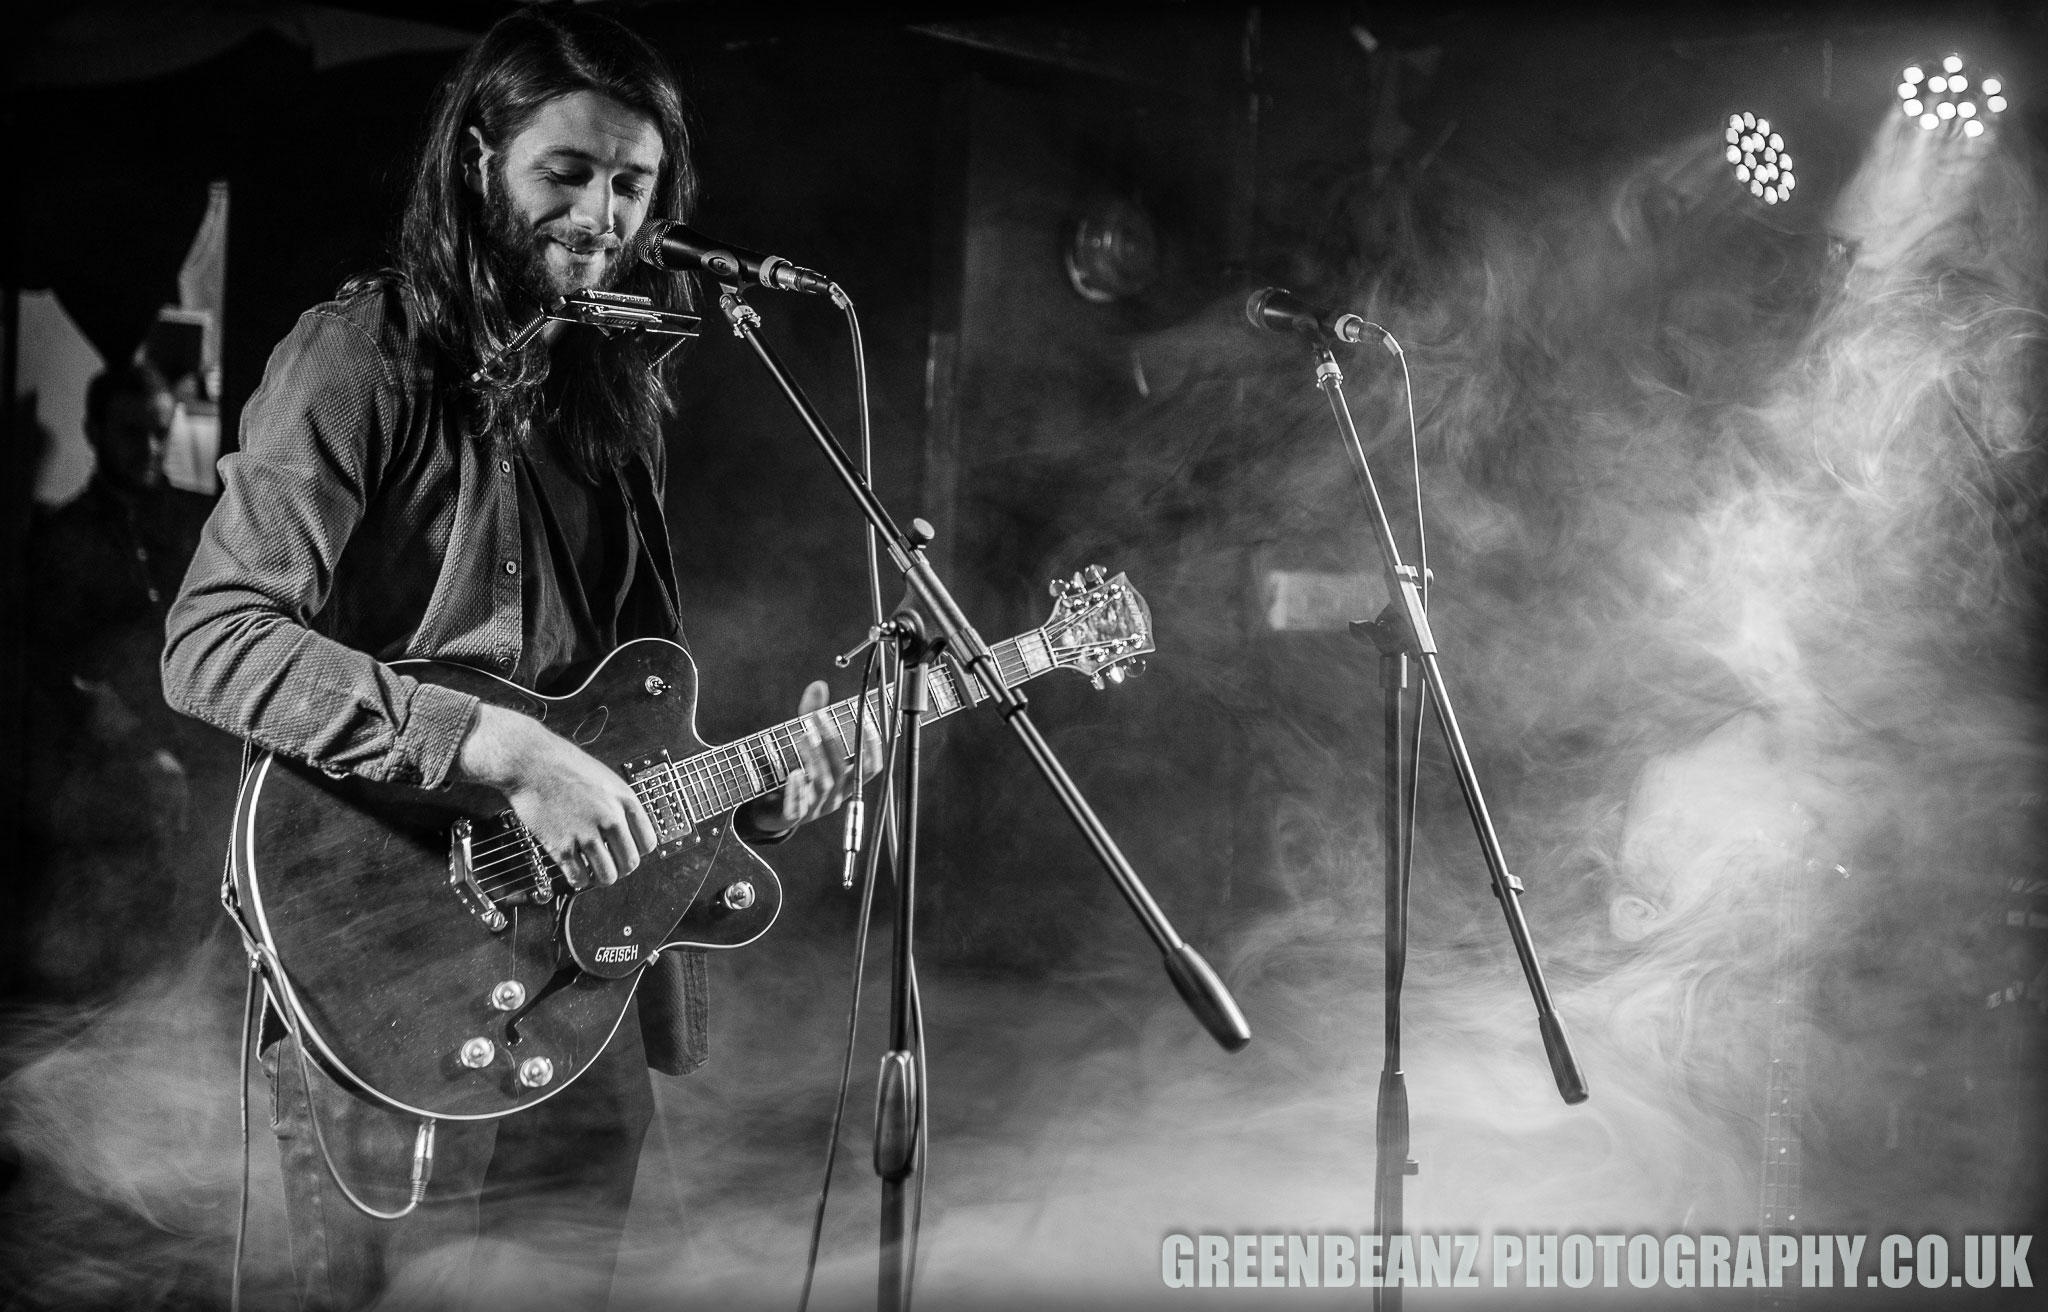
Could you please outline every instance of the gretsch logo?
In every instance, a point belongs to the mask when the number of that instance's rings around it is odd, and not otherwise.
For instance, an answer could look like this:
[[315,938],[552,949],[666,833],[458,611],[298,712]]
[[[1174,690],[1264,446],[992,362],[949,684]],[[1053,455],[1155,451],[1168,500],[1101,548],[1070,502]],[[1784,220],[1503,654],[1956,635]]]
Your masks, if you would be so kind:
[[629,944],[625,945],[603,946],[596,948],[595,959],[598,963],[616,963],[627,962],[637,959],[640,949],[639,944]]

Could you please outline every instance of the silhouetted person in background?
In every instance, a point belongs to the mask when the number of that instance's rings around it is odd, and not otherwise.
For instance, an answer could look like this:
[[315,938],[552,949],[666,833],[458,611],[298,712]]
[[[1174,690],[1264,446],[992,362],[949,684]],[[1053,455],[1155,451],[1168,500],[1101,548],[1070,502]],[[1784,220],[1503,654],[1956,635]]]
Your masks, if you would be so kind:
[[203,775],[208,828],[221,828],[236,748],[229,737],[170,712],[163,701],[157,669],[167,611],[194,551],[212,500],[168,485],[163,466],[176,401],[166,380],[147,362],[134,362],[99,373],[87,387],[85,432],[96,458],[96,471],[79,497],[39,518],[31,528],[27,590],[29,852],[42,877],[32,880],[24,949],[17,965],[36,991],[66,998],[106,995],[158,960],[165,949],[188,950],[199,934],[217,872],[207,870],[219,840],[187,841],[195,826],[194,774]]

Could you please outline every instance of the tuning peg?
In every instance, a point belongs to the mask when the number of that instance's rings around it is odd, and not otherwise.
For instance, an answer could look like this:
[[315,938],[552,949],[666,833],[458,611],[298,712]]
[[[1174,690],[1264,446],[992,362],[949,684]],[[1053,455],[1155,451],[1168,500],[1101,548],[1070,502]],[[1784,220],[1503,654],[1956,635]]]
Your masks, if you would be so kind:
[[1124,677],[1134,679],[1141,677],[1147,670],[1147,663],[1144,658],[1134,656],[1127,659],[1119,664],[1118,669],[1123,672]]
[[1063,598],[1068,588],[1065,581],[1056,577],[1048,581],[1049,595],[1055,599]]
[[1121,684],[1127,678],[1125,669],[1120,665],[1111,665],[1106,672],[1111,683]]
[[1098,564],[1091,564],[1086,571],[1087,577],[1092,584],[1099,585],[1106,580],[1106,571]]
[[1077,591],[1085,590],[1088,585],[1084,578],[1083,574],[1077,571],[1072,577],[1069,584],[1070,590]]

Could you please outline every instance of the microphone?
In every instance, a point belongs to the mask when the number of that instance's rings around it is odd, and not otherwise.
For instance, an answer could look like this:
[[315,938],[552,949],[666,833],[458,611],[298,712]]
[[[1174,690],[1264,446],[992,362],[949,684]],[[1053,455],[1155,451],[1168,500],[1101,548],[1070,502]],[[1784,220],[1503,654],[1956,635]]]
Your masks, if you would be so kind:
[[1367,328],[1373,326],[1356,313],[1332,311],[1311,304],[1284,288],[1270,287],[1254,292],[1245,304],[1245,317],[1252,327],[1268,331],[1296,333],[1322,343],[1334,342],[1355,343],[1364,340]]
[[631,252],[662,270],[675,273],[704,272],[726,282],[752,281],[775,290],[828,294],[833,284],[823,275],[777,256],[767,255],[706,237],[678,220],[651,220],[643,224],[633,239]]

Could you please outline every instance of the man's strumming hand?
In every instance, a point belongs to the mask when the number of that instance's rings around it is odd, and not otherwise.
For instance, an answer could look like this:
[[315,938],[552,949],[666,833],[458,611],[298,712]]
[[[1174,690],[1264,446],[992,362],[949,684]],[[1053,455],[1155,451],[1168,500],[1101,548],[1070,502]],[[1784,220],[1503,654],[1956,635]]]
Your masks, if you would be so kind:
[[548,730],[532,717],[484,703],[459,750],[454,773],[462,781],[490,785],[505,794],[517,815],[575,888],[610,884],[631,871],[660,843],[649,817],[628,782],[577,746]]

